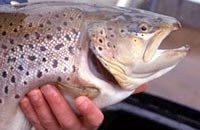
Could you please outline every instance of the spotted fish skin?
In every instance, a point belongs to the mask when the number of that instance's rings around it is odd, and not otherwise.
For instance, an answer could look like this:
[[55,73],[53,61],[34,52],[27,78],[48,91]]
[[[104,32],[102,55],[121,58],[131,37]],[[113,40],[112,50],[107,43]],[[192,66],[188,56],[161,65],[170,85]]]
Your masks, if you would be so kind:
[[[34,87],[38,87],[44,84],[48,83],[52,83],[64,81],[70,81],[72,76],[75,72],[77,68],[75,61],[76,55],[78,50],[77,43],[80,36],[80,30],[83,23],[84,13],[78,9],[61,7],[55,11],[50,8],[52,7],[46,7],[43,11],[35,9],[31,10],[28,6],[27,9],[8,6],[5,11],[3,8],[0,12],[0,76],[1,89],[0,92],[0,122],[4,122],[7,123],[5,118],[11,118],[17,110],[10,109],[15,106],[16,106],[21,97],[30,90]],[[0,127],[2,129],[5,127],[1,126],[4,123],[0,123]],[[1,113],[7,113],[6,115]],[[9,104],[7,106],[4,104]]]
[[[158,45],[174,28],[179,28],[179,22],[173,18],[140,10],[109,7],[100,7],[82,4],[78,4],[61,2],[48,2],[47,3],[21,4],[0,6],[0,103],[0,129],[5,130],[29,130],[31,127],[22,112],[18,104],[20,100],[26,93],[34,88],[50,83],[57,85],[72,107],[74,107],[74,97],[81,95],[85,95],[91,98],[96,105],[101,108],[119,102],[132,94],[137,87],[144,83],[154,79],[164,74],[172,69],[187,54],[188,49],[184,47],[168,51],[160,51],[156,53]],[[108,74],[112,75],[116,83],[109,80],[111,78],[106,75],[101,73],[91,60],[90,52],[92,53],[102,66],[109,72]]]
[[[34,85],[41,85],[40,81],[44,83],[49,81],[54,82],[64,80],[66,81],[69,80],[70,76],[76,69],[75,60],[75,56],[77,49],[77,43],[80,36],[80,27],[83,21],[83,13],[76,9],[60,9],[57,13],[47,9],[48,11],[41,14],[40,11],[34,11],[30,13],[22,13],[20,11],[12,12],[4,12],[0,13],[0,33],[0,47],[1,54],[0,61],[2,62],[0,68],[1,78],[0,76],[0,81],[2,85],[1,96],[9,95],[10,97],[17,98],[24,94],[20,91]],[[76,24],[73,23],[76,21]],[[25,12],[25,10],[21,11]],[[2,102],[4,102],[1,98]]]

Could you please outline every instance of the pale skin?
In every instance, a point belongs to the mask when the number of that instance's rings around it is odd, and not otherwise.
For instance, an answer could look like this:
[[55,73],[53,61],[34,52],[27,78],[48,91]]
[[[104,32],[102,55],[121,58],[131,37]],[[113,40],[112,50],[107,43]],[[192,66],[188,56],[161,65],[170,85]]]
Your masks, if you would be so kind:
[[[25,114],[28,119],[34,127],[38,130],[96,130],[101,124],[103,122],[104,116],[100,109],[95,106],[92,102],[91,100],[84,96],[81,96],[75,99],[76,106],[80,112],[81,116],[77,116],[72,110],[69,105],[56,87],[51,85],[46,85],[41,87],[41,89],[35,89],[29,92],[20,102],[21,107]],[[147,85],[145,84],[140,87],[134,92],[137,93],[141,92],[146,89]]]

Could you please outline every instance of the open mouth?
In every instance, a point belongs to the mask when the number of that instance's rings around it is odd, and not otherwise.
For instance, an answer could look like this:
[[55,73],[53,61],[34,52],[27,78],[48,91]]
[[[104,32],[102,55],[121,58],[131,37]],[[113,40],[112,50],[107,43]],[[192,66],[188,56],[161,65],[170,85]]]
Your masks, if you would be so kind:
[[160,31],[159,32],[158,31],[156,35],[155,33],[155,36],[151,39],[150,40],[148,44],[147,45],[145,52],[143,56],[143,61],[147,62],[151,61],[156,54],[159,47],[163,40],[168,36],[171,31],[163,31],[165,32]]
[[113,85],[114,86],[120,86],[112,74],[102,65],[100,61],[95,55],[92,51],[93,50],[89,50],[88,59],[89,66],[94,75],[99,78]]
[[159,47],[162,42],[172,31],[179,30],[181,28],[181,24],[179,22],[175,22],[177,23],[172,24],[172,27],[162,29],[157,32],[156,33],[153,37],[154,38],[151,38],[147,45],[143,58],[144,61],[147,62],[151,61],[152,59],[155,55],[156,54]]

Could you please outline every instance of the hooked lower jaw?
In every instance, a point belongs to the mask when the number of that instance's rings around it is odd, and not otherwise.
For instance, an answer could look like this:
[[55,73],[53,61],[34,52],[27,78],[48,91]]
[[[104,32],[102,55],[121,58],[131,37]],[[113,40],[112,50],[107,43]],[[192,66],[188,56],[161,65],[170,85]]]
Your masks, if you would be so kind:
[[156,52],[156,51],[159,47],[163,40],[173,31],[181,29],[182,27],[181,23],[178,21],[177,21],[173,23],[168,27],[165,27],[162,29],[156,32],[154,36],[150,40],[147,44],[143,58],[144,63],[145,62],[147,62],[151,61]]

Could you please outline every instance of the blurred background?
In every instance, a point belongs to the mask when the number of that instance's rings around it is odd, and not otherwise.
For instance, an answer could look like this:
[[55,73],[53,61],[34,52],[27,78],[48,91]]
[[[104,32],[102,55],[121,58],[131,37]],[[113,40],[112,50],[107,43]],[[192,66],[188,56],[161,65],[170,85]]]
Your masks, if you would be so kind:
[[[179,47],[185,44],[191,45],[191,53],[186,57],[184,61],[179,64],[175,69],[160,78],[155,80],[148,83],[150,87],[144,92],[146,92],[166,99],[172,101],[182,104],[195,109],[200,110],[200,50],[200,0],[66,0],[64,1],[83,2],[93,4],[104,5],[128,7],[134,7],[143,9],[175,17],[180,20],[183,26],[181,30],[171,33],[164,41],[161,46],[161,48],[174,48]],[[0,4],[10,3],[10,0],[0,0]],[[47,0],[28,0],[29,2],[49,1]],[[26,2],[26,0],[17,0],[20,2]]]

